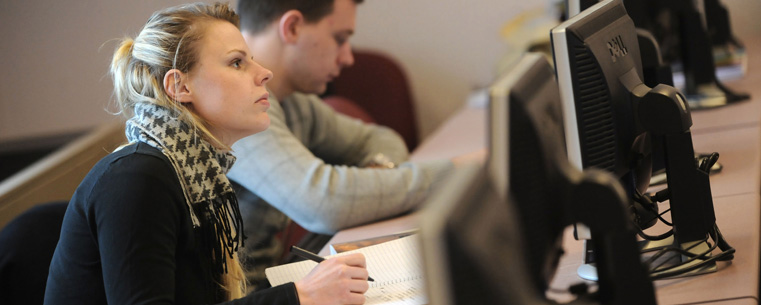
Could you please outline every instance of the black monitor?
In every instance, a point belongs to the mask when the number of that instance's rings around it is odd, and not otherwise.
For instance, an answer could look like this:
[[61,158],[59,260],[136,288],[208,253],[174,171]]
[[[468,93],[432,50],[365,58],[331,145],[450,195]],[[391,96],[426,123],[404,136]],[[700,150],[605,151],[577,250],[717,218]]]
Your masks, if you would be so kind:
[[[713,46],[742,48],[742,44],[732,35],[727,10],[716,0],[707,0],[699,2],[692,0],[672,0],[668,1],[650,0],[624,0],[624,4],[635,24],[641,31],[648,32],[648,36],[640,36],[640,45],[643,58],[644,82],[654,88],[653,82],[674,85],[671,66],[683,76],[684,82],[683,90],[693,110],[723,106],[729,103],[746,100],[750,97],[747,93],[736,92],[725,85],[717,77],[717,68],[714,62]],[[566,0],[566,16],[573,16],[594,4],[598,0]],[[653,52],[658,52],[657,59]]]
[[[711,49],[701,45],[700,33],[693,33],[689,31],[683,31],[678,35],[674,34],[668,35],[667,31],[661,23],[670,23],[672,19],[678,19],[676,15],[666,15],[670,18],[659,18],[664,20],[659,20],[658,16],[664,15],[668,6],[678,6],[672,3],[667,6],[656,0],[624,0],[623,2],[628,14],[632,19],[637,29],[638,41],[643,73],[642,77],[645,84],[650,87],[654,87],[660,84],[674,86],[674,79],[670,62],[664,58],[660,42],[667,42],[668,48],[677,49],[674,44],[679,41],[678,37],[689,40],[698,40],[692,47],[684,49],[693,54],[710,54]],[[731,35],[728,26],[721,26],[729,21],[726,12],[719,4],[713,4],[717,0],[705,1],[707,20],[714,20],[717,28],[726,30],[707,31],[710,33],[717,32],[717,36],[724,38],[720,41],[730,41],[737,45],[741,45]],[[654,135],[652,153],[653,176],[650,185],[665,183],[665,167],[663,156],[662,140]],[[724,94],[708,94],[701,98],[690,99],[689,92],[697,92],[695,85],[687,88],[687,100],[693,110],[699,106],[705,107],[709,105],[718,106],[723,104]],[[598,0],[565,0],[566,9],[566,16],[574,16],[598,2]],[[689,79],[704,79],[703,83],[713,84],[715,79],[709,76],[714,74],[712,64],[706,64],[699,70],[690,70]],[[711,169],[711,174],[718,173],[723,168],[717,161]],[[706,57],[687,56],[694,62],[704,61]],[[727,90],[730,100],[737,100],[732,98],[732,93],[717,81],[717,85],[723,90]],[[702,159],[711,155],[706,153],[696,153],[695,158]],[[693,26],[688,22],[690,28],[694,30]],[[707,79],[700,75],[709,75]],[[711,39],[715,46],[717,41]],[[700,96],[696,93],[694,97]]]
[[577,304],[656,304],[653,286],[640,259],[633,228],[625,213],[626,196],[618,181],[608,173],[600,171],[581,172],[568,163],[564,147],[563,122],[560,97],[553,71],[546,56],[530,52],[491,86],[488,116],[489,159],[486,165],[459,169],[445,187],[425,206],[421,229],[429,304],[555,304],[547,299],[546,293],[562,252],[562,238],[564,229],[574,222],[587,224],[597,241],[596,248],[601,259],[599,290],[580,295]]
[[[606,0],[596,4],[567,20],[550,31],[557,78],[563,103],[568,159],[578,169],[598,168],[612,173],[620,179],[630,198],[641,198],[648,186],[651,167],[650,160],[650,136],[661,138],[665,158],[668,192],[660,194],[668,199],[673,227],[673,236],[676,244],[694,244],[706,241],[710,233],[715,232],[715,216],[708,175],[709,164],[698,166],[695,161],[690,128],[692,124],[689,106],[683,96],[671,86],[660,84],[651,89],[643,83],[637,35],[634,25],[621,0]],[[632,216],[637,225],[646,226],[655,215],[647,218],[648,208],[643,209],[633,200],[633,208],[639,207]],[[703,270],[715,270],[715,265],[705,264]]]
[[[569,161],[579,169],[594,167],[607,170],[621,179],[629,195],[638,191],[643,193],[648,189],[651,170],[651,151],[650,134],[636,121],[634,97],[630,93],[637,85],[644,85],[641,80],[642,68],[636,32],[622,5],[606,5],[596,4],[553,29],[551,37],[558,81],[564,108],[567,150]],[[686,118],[690,119],[688,112]]]

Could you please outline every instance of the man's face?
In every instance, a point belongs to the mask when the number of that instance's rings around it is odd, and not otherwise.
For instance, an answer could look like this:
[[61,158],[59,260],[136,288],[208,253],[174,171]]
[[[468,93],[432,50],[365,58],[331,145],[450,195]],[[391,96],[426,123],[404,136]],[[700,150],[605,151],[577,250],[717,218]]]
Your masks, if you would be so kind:
[[335,0],[333,12],[315,23],[305,23],[301,29],[298,41],[294,47],[294,51],[286,64],[286,72],[293,89],[300,92],[320,94],[326,90],[326,85],[340,74],[340,70],[353,64],[354,60],[351,51],[351,47],[348,41],[355,31],[356,5],[352,0]]

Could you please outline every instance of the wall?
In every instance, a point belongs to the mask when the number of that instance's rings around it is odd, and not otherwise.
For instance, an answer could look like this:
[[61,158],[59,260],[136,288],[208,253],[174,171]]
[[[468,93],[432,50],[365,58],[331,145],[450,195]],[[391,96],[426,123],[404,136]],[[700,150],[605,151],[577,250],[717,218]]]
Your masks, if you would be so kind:
[[[108,64],[118,38],[126,34],[134,35],[153,10],[185,2],[180,0],[122,0],[110,1],[84,0],[70,1],[27,0],[0,2],[0,19],[4,25],[0,29],[0,144],[12,140],[78,131],[115,119],[104,110],[109,105],[111,90]],[[357,35],[353,41],[356,46],[378,48],[399,58],[408,70],[418,104],[420,132],[427,134],[463,103],[471,89],[486,85],[491,80],[494,63],[505,47],[499,42],[499,30],[502,24],[516,14],[527,1],[480,0],[475,6],[470,1],[448,0],[368,0],[359,7]]]
[[761,1],[755,0],[722,0],[721,3],[725,5],[729,11],[733,33],[741,38],[746,37],[754,37],[758,38],[761,34],[761,22],[758,20],[761,15]]
[[544,6],[546,1],[526,1],[484,0],[475,1],[439,0],[367,0],[358,8],[357,31],[352,41],[357,47],[369,47],[386,51],[399,59],[408,72],[416,100],[419,130],[423,136],[429,134],[446,118],[463,105],[468,95],[473,90],[487,85],[494,79],[497,63],[508,47],[500,37],[500,31],[505,24],[523,11]]
[[115,118],[103,110],[109,105],[112,87],[108,71],[109,61],[117,42],[116,38],[137,32],[152,12],[160,8],[186,2],[179,0],[123,0],[113,1],[91,0],[61,1],[39,0],[0,1],[0,42],[0,134],[0,146],[6,141],[83,130]]
[[[117,41],[112,39],[137,32],[153,10],[185,2],[180,0],[117,0],[109,1],[87,0],[67,1],[26,0],[22,1],[0,1],[0,42],[0,146],[6,141],[81,130],[114,119],[104,111],[110,101],[111,85],[107,74],[109,60]],[[508,50],[508,44],[500,37],[500,31],[506,23],[522,12],[544,6],[552,1],[484,0],[473,1],[451,0],[366,0],[358,9],[357,35],[352,40],[355,46],[380,49],[398,58],[408,71],[417,103],[419,130],[424,137],[462,105],[472,90],[489,84],[494,77],[496,65]],[[757,0],[725,0],[734,20],[752,20],[761,14],[761,3]],[[746,22],[760,26],[735,28],[736,33],[760,33],[761,22]]]

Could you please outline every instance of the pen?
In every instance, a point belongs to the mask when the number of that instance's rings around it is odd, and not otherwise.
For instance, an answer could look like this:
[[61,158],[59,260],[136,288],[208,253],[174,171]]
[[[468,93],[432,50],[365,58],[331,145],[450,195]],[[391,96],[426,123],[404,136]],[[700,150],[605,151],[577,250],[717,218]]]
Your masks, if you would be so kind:
[[[291,246],[291,252],[296,255],[302,258],[308,259],[316,262],[319,263],[325,260],[325,258],[298,247],[296,246]],[[368,281],[373,282],[375,280],[368,276]]]

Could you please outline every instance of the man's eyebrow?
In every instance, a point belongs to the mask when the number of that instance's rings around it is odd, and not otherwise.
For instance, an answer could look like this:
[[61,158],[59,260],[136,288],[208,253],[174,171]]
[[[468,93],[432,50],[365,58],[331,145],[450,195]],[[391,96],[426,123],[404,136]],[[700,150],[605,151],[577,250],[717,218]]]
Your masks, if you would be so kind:
[[337,32],[336,34],[345,34],[350,36],[354,34],[354,30],[350,29],[346,29],[348,30],[342,30]]

